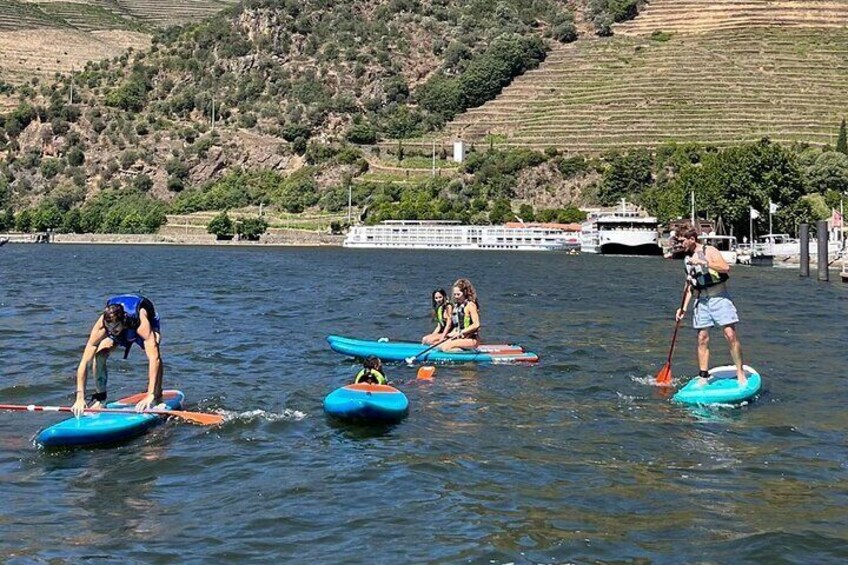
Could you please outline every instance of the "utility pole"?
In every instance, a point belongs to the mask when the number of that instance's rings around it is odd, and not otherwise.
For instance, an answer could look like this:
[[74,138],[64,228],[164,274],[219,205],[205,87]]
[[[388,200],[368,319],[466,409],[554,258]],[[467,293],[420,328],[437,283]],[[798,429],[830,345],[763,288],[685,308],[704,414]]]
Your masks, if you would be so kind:
[[436,160],[435,145],[435,141],[433,141],[432,146],[432,171],[431,175],[435,178],[436,174]]

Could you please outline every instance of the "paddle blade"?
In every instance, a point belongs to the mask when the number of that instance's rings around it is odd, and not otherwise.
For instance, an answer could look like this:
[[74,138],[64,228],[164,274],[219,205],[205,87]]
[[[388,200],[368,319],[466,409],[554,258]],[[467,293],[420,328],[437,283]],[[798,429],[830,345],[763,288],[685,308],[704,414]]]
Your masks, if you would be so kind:
[[656,383],[661,386],[671,386],[672,380],[672,375],[670,363],[666,363],[660,370],[657,374],[655,378]]
[[433,379],[436,369],[434,366],[423,366],[418,369],[417,375],[417,379],[420,380],[430,381]]
[[223,415],[210,413],[204,413],[183,411],[165,410],[149,410],[149,412],[173,416],[195,424],[208,426],[221,424],[225,419]]

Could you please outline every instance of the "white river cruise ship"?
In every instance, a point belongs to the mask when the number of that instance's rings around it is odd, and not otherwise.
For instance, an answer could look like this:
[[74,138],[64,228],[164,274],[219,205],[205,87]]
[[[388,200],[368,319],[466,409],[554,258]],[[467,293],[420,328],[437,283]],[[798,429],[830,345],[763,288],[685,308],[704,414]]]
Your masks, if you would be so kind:
[[389,220],[373,226],[355,226],[351,228],[343,243],[344,247],[357,248],[434,249],[524,250],[533,251],[577,251],[580,246],[578,234],[552,225],[542,224],[525,224],[501,226],[488,226],[462,225],[457,222],[441,221],[419,221]]
[[658,222],[656,218],[648,216],[637,209],[629,207],[623,200],[620,209],[615,211],[601,214],[584,222],[581,234],[581,252],[590,253],[640,255],[662,255],[662,250],[659,244]]

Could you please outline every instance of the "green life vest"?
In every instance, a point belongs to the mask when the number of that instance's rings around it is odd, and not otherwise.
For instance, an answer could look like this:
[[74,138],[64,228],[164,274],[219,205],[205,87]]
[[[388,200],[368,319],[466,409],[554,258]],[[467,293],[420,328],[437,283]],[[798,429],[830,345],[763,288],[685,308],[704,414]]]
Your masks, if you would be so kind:
[[372,380],[376,380],[376,384],[383,385],[387,384],[387,379],[380,371],[373,369],[368,369],[362,368],[357,374],[354,381],[354,384],[369,382]]

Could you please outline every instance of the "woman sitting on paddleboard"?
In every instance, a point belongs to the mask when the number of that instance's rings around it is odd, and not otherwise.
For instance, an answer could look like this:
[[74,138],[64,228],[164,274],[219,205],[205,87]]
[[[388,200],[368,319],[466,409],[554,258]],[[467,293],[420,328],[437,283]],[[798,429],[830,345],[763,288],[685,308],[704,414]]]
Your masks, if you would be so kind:
[[439,349],[443,351],[451,351],[463,349],[472,349],[478,346],[480,341],[479,331],[481,326],[477,294],[471,282],[466,279],[458,279],[453,286],[453,294],[454,304],[451,314],[452,329],[448,335],[449,339],[440,345]]
[[425,335],[422,339],[422,344],[431,345],[444,341],[451,328],[451,307],[449,303],[446,291],[440,288],[432,292],[432,298],[433,312],[436,323],[436,326],[432,333]]

